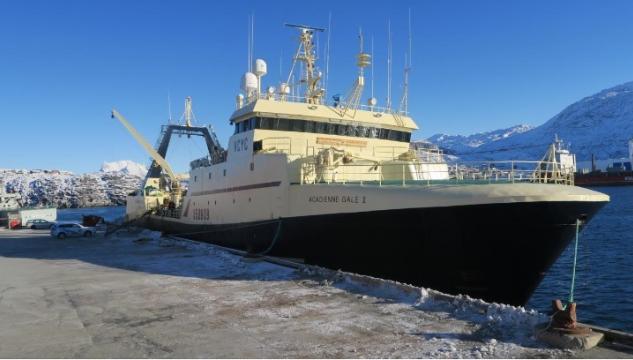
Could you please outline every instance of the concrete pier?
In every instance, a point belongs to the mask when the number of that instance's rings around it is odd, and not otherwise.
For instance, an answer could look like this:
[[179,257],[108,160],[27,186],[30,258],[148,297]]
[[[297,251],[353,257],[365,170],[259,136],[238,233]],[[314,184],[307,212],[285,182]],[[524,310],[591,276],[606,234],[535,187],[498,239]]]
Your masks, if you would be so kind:
[[543,316],[520,308],[489,304],[463,297],[443,297],[427,290],[328,271],[292,268],[263,261],[248,260],[209,245],[175,241],[137,234],[117,234],[110,237],[54,239],[45,231],[20,230],[16,231],[0,230],[0,357],[256,357],[429,357],[433,358],[460,357],[483,358],[516,357],[633,357],[625,348],[603,346],[584,353],[548,348],[533,337],[532,328]]

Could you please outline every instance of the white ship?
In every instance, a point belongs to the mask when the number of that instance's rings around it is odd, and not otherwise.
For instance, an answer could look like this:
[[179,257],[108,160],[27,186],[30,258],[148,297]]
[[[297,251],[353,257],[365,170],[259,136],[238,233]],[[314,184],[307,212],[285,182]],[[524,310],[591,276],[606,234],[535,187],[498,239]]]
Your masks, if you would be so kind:
[[[112,111],[155,158],[143,188],[127,198],[127,216],[151,228],[186,237],[261,254],[300,259],[308,263],[403,281],[452,293],[463,293],[489,300],[518,305],[524,304],[550,267],[573,237],[577,219],[588,220],[610,199],[606,194],[573,186],[573,173],[559,171],[545,162],[512,162],[501,172],[501,163],[496,162],[494,176],[476,175],[458,166],[448,168],[443,160],[426,158],[410,146],[411,133],[419,127],[407,112],[405,95],[400,107],[378,107],[374,98],[361,106],[365,68],[371,64],[371,56],[361,50],[357,57],[358,73],[346,97],[327,102],[313,44],[313,35],[321,29],[298,25],[299,42],[288,81],[274,87],[263,87],[267,63],[259,59],[253,62],[253,70],[244,74],[242,92],[236,99],[236,109],[228,121],[236,127],[225,151],[209,128],[193,126],[188,119],[183,125],[166,125],[156,150],[148,145],[118,112]],[[165,158],[171,134],[203,135],[207,141],[209,157],[192,161],[187,191],[183,190]]]

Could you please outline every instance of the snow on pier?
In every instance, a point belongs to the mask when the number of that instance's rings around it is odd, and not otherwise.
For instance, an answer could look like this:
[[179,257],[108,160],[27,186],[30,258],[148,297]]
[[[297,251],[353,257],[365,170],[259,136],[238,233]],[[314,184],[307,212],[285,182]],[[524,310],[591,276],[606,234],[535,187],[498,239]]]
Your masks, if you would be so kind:
[[533,338],[533,326],[547,319],[542,314],[515,307],[491,304],[465,297],[455,297],[394,282],[307,266],[296,268],[241,257],[210,245],[164,238],[152,232],[121,233],[105,238],[52,239],[46,232],[26,230],[14,232],[0,230],[0,335],[0,357],[333,357],[434,357],[498,358],[503,357],[568,357],[582,354],[548,348]]

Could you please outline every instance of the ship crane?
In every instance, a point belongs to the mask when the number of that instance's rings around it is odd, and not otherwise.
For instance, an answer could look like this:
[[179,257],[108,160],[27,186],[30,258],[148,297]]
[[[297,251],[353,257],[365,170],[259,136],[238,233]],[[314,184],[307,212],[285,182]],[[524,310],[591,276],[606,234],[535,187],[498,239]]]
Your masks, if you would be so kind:
[[[191,106],[191,98],[187,97],[185,101],[184,125],[178,124],[170,124],[162,126],[162,130],[155,149],[145,140],[124,116],[114,109],[112,111],[112,117],[118,119],[135,139],[151,156],[152,163],[148,170],[145,180],[142,186],[144,191],[148,186],[156,189],[160,188],[160,180],[163,168],[171,182],[169,195],[169,199],[175,206],[179,205],[182,194],[182,190],[179,181],[171,167],[165,159],[171,138],[173,134],[190,136],[193,135],[202,136],[205,140],[211,164],[215,164],[226,160],[226,152],[220,144],[216,135],[211,127],[193,126],[191,120],[194,118]],[[145,204],[150,208],[156,205],[152,203],[149,203],[146,198]],[[160,203],[161,199],[155,199]],[[148,196],[155,196],[149,193]]]
[[175,202],[177,201],[180,195],[180,186],[176,176],[171,167],[165,159],[165,158],[158,153],[127,120],[126,118],[115,109],[112,109],[112,118],[116,118],[130,133],[139,144],[149,153],[152,158],[161,168],[165,170],[171,181],[171,200]]

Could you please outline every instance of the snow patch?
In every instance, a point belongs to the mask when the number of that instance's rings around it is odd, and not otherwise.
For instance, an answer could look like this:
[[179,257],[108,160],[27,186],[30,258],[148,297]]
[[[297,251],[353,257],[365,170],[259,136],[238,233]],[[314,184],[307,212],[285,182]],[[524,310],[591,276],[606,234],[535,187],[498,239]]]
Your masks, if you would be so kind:
[[4,186],[4,190],[8,193],[14,193],[19,195],[18,202],[22,207],[31,206],[54,206],[60,208],[86,207],[120,205],[125,204],[127,194],[139,188],[142,178],[135,175],[122,172],[104,172],[81,174],[74,174],[68,171],[43,169],[32,170],[18,169],[5,169],[0,171],[0,186]]
[[136,176],[143,178],[147,173],[147,169],[144,165],[134,162],[130,160],[119,160],[121,161],[108,162],[104,162],[101,167],[100,171],[104,173],[121,173],[128,174]]

